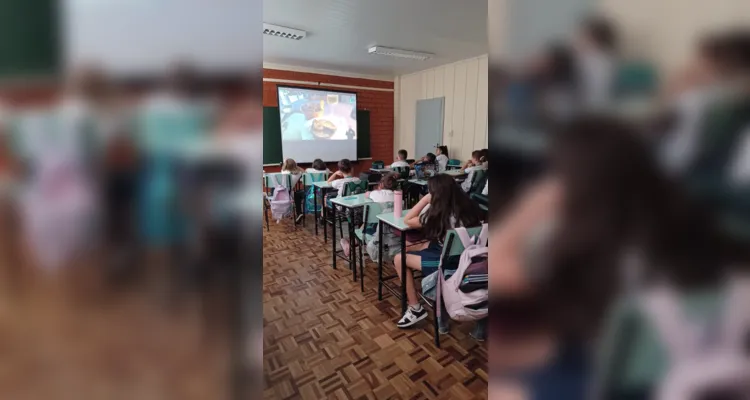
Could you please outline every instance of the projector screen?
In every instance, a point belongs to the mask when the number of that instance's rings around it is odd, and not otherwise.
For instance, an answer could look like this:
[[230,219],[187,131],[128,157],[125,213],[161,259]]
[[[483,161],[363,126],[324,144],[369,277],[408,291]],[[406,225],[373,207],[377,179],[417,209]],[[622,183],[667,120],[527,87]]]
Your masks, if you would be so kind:
[[357,132],[356,109],[357,100],[356,93],[278,86],[278,93],[281,128],[283,158],[293,158],[297,163],[309,163],[319,158],[325,161],[337,161],[344,158],[357,160]]

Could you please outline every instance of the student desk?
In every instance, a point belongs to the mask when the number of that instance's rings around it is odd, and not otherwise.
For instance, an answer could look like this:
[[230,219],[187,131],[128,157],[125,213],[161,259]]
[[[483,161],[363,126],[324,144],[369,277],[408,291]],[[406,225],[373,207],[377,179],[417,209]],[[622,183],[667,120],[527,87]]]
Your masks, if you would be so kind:
[[[336,250],[336,240],[335,236],[336,231],[335,227],[336,219],[336,206],[339,206],[345,209],[352,210],[363,207],[368,203],[373,202],[364,194],[342,197],[338,197],[331,199],[332,207],[332,220],[335,222],[332,230],[332,246],[333,254],[332,258],[333,268],[336,269],[336,258],[338,254]],[[357,282],[356,258],[352,245],[354,242],[354,216],[351,212],[352,219],[348,224],[348,230],[350,246],[350,253],[349,257],[341,257],[349,262],[349,266],[353,273],[353,280]]]
[[379,169],[373,168],[370,169],[371,172],[375,173],[384,174],[382,173],[392,172],[392,170],[390,167],[386,167],[386,168]]
[[469,175],[462,169],[458,169],[454,170],[447,170],[440,173],[444,174],[457,178],[464,177],[462,176]]
[[[314,187],[313,191],[314,197],[314,204],[315,226],[315,231],[316,237],[318,234],[318,230],[319,220],[317,196],[319,190],[320,191],[323,202],[325,202],[325,194],[330,191],[335,190],[330,183],[326,181],[320,181],[318,182],[313,182],[312,185]],[[327,205],[323,204],[323,220],[326,221],[326,206]],[[324,241],[327,242],[327,227],[324,227]]]
[[401,299],[402,307],[402,313],[406,311],[407,307],[406,284],[406,231],[411,230],[404,222],[404,217],[410,210],[404,210],[401,217],[395,218],[394,212],[388,212],[377,216],[379,223],[379,243],[378,282],[378,299],[382,301],[382,295],[383,279],[382,275],[383,263],[383,236],[384,224],[401,232],[400,242],[401,252],[400,250],[401,264],[401,293],[396,293],[394,289],[387,285],[384,286],[396,297]]

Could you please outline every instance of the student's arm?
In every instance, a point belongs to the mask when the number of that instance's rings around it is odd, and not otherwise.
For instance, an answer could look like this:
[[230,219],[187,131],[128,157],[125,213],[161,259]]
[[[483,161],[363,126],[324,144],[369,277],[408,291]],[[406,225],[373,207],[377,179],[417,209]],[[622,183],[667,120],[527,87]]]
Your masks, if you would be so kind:
[[430,203],[431,199],[431,195],[427,194],[418,202],[416,206],[411,209],[404,218],[404,223],[409,227],[413,229],[418,229],[422,227],[420,220],[420,214],[423,209]]
[[341,178],[341,174],[342,175],[340,171],[335,172],[337,173],[330,174],[332,175],[328,178],[327,182],[330,183],[336,180]]

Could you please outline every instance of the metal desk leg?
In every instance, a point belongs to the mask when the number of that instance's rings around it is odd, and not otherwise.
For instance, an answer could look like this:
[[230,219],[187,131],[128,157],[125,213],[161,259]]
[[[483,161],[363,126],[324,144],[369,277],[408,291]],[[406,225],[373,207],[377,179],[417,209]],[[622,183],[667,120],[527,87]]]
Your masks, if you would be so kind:
[[349,255],[349,266],[353,273],[353,281],[357,282],[356,252],[354,230],[353,226],[354,224],[354,210],[350,208],[351,221],[348,221],[349,241],[350,250]]
[[402,230],[401,235],[401,280],[402,310],[402,314],[406,312],[408,304],[407,303],[406,286],[407,288],[406,281],[407,277],[405,276],[407,268],[406,265],[406,232]]
[[303,215],[302,222],[303,228],[307,227],[306,226],[306,190],[305,192],[303,188],[302,208],[302,217]]
[[318,228],[319,220],[318,207],[317,198],[318,188],[315,186],[313,186],[314,200],[314,209],[315,229],[315,234],[317,237],[318,233]]
[[336,231],[336,205],[332,204],[331,210],[332,220],[332,227],[331,238],[333,257],[332,265],[333,269],[336,269],[337,256],[336,255],[336,239],[335,235]]
[[379,237],[378,250],[378,300],[382,300],[382,290],[383,282],[382,278],[383,260],[383,222],[379,220],[378,223],[378,232],[379,230],[378,237]]
[[327,233],[328,226],[327,221],[328,223],[327,212],[327,206],[326,195],[325,191],[321,191],[323,212],[322,210],[324,237],[324,242],[328,243],[327,242],[328,238]]

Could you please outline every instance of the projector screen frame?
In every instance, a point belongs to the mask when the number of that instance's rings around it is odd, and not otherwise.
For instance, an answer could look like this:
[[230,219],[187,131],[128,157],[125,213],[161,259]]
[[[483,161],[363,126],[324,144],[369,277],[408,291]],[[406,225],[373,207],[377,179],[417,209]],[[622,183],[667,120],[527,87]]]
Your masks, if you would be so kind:
[[[279,91],[282,89],[296,89],[314,91],[324,93],[336,93],[354,95],[356,100],[354,111],[356,112],[360,110],[358,101],[359,93],[351,90],[341,90],[335,87],[331,87],[327,86],[323,83],[318,82],[318,86],[315,87],[299,85],[279,84],[276,85],[277,102],[277,106],[279,109],[279,113],[278,117],[280,123],[284,123],[281,120],[281,109],[282,105],[280,104]],[[357,128],[357,142],[359,139],[360,121],[356,118]],[[328,163],[332,163],[339,162],[341,159],[329,160],[323,159],[323,162]],[[312,164],[312,161],[299,161],[298,164]],[[360,159],[356,156],[350,159],[352,162],[356,162]],[[282,158],[284,158],[283,151],[283,139],[282,142]]]

